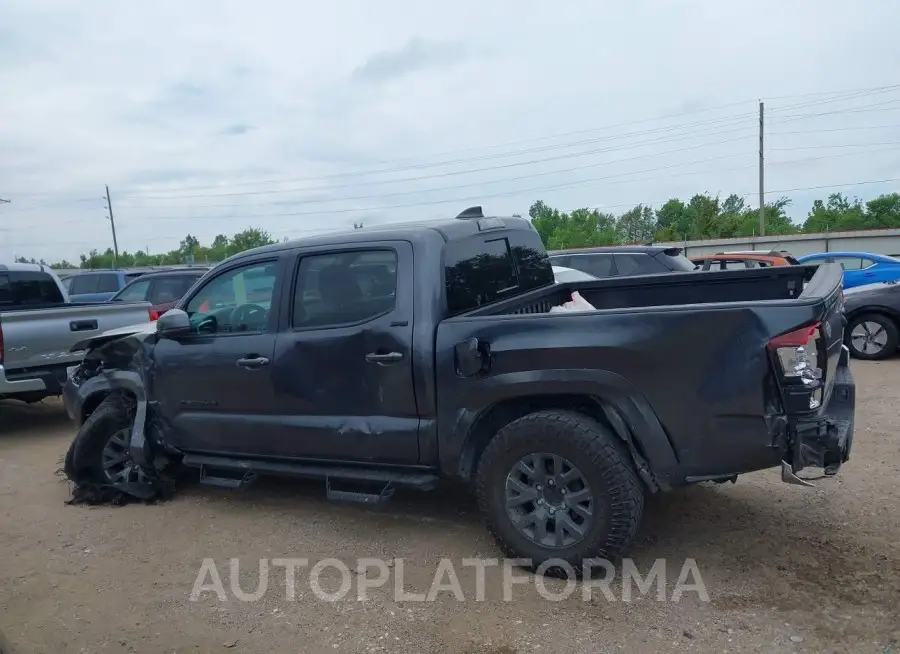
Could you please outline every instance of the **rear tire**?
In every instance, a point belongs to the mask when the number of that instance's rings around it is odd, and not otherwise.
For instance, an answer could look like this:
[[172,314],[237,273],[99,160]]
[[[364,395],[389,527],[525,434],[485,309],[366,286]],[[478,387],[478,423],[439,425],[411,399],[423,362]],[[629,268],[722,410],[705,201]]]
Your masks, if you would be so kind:
[[618,438],[596,420],[575,412],[560,410],[547,410],[526,415],[503,427],[488,444],[479,462],[476,477],[476,492],[480,509],[491,532],[506,556],[530,560],[526,567],[535,571],[545,563],[544,574],[557,577],[583,576],[589,573],[592,559],[615,561],[632,542],[641,519],[644,491],[629,455]]
[[900,336],[897,325],[892,318],[879,313],[866,313],[853,318],[847,326],[846,335],[846,343],[851,355],[855,358],[863,360],[882,360],[895,354],[900,343]]

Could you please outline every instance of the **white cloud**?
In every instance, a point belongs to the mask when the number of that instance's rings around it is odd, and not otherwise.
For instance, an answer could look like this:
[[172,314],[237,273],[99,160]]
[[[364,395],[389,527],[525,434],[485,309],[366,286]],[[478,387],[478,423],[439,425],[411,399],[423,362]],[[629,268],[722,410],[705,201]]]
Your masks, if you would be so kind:
[[[604,3],[583,0],[561,3],[462,0],[441,4],[394,0],[315,3],[213,1],[134,3],[7,0],[0,7],[0,196],[13,201],[0,206],[0,260],[16,255],[72,260],[93,246],[102,250],[111,243],[102,196],[105,183],[112,191],[121,249],[171,250],[188,231],[207,243],[216,234],[259,225],[280,237],[367,222],[437,217],[479,202],[493,213],[524,212],[537,198],[562,209],[588,205],[617,209],[701,191],[751,193],[756,187],[756,97],[767,104],[767,189],[777,190],[900,177],[900,89],[845,98],[810,93],[895,85],[900,46],[894,33],[900,17],[900,3],[871,2],[854,9],[835,0]],[[825,191],[791,191],[798,218]],[[868,196],[891,188],[890,184],[847,187],[848,193]],[[879,147],[824,148],[883,142]],[[680,113],[682,117],[623,125]],[[435,168],[435,161],[468,160]]]

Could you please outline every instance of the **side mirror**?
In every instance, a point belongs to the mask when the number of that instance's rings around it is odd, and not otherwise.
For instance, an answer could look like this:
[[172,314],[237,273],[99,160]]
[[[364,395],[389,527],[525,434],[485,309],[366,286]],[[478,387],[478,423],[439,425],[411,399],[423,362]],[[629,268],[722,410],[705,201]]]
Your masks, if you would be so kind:
[[188,314],[182,310],[173,308],[158,318],[156,328],[157,332],[161,337],[168,338],[176,338],[190,333],[191,327],[190,320]]

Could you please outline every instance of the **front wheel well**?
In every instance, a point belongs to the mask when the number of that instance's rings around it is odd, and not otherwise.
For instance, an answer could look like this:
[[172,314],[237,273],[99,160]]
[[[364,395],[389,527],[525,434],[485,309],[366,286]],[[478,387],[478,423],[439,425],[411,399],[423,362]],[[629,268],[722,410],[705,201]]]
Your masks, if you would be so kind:
[[96,392],[89,396],[82,405],[82,409],[81,424],[83,424],[108,396],[114,393],[118,393],[131,400],[136,402],[136,397],[132,392],[122,389],[109,390],[109,389]]
[[[573,411],[588,416],[603,425],[622,440],[628,451],[639,475],[650,491],[656,492],[660,488],[654,477],[639,443],[633,438],[615,408],[602,398],[593,395],[557,394],[519,397],[501,401],[481,413],[471,427],[460,459],[459,473],[462,478],[468,480],[473,479],[480,459],[489,442],[504,426],[524,416],[538,411],[555,410]],[[617,417],[615,425],[610,419],[610,415]]]

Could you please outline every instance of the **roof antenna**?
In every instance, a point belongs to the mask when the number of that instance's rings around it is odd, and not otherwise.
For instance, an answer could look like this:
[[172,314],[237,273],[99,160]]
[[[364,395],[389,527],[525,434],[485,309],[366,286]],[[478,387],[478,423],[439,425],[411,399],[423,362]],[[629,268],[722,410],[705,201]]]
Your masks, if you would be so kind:
[[469,207],[456,216],[457,219],[467,219],[484,218],[482,207],[480,205],[478,206]]

